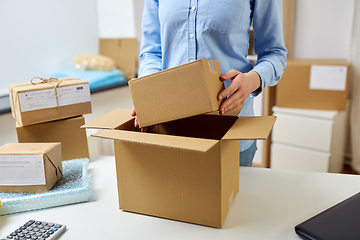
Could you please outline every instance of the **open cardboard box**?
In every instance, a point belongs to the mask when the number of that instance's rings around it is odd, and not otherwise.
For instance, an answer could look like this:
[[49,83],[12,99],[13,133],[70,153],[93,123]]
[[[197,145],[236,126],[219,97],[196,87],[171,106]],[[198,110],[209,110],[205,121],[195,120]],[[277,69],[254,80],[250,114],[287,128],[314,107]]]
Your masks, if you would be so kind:
[[119,201],[119,208],[128,211],[214,227],[221,228],[239,188],[239,139],[267,139],[277,117],[272,116],[264,117],[246,117],[207,115],[201,115],[157,125],[156,133],[143,133],[133,127],[134,119],[131,115],[129,110],[117,109],[83,126],[85,128],[109,129],[107,131],[96,133],[91,136],[114,139]]

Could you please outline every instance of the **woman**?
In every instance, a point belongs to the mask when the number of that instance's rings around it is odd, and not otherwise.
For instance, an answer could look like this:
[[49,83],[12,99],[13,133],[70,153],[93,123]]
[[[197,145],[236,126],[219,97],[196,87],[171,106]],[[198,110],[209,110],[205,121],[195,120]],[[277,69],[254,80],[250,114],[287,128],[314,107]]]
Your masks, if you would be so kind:
[[[139,78],[143,76],[199,59],[210,59],[219,61],[223,74],[219,79],[225,83],[225,90],[218,95],[218,99],[222,102],[219,109],[221,115],[244,104],[239,116],[253,116],[253,99],[267,87],[276,85],[284,71],[286,66],[286,57],[287,51],[284,45],[282,25],[282,0],[183,0],[179,1],[165,0],[145,0],[142,24],[142,38],[140,58]],[[241,140],[240,145],[240,166],[252,166],[253,157],[257,149],[255,140]],[[259,56],[255,66],[246,58],[248,54],[250,26],[252,22],[255,34],[255,53]],[[131,115],[136,116],[134,108]],[[138,127],[136,121],[134,126]]]

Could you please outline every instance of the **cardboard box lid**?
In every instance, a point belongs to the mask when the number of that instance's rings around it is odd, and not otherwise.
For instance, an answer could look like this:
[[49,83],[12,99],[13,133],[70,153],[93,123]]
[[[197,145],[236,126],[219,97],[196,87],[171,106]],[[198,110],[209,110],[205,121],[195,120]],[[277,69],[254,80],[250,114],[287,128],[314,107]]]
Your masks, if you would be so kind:
[[257,116],[253,117],[239,117],[238,119],[232,126],[222,139],[227,140],[240,140],[261,139],[267,139],[271,131],[276,120],[276,116],[262,116],[260,117]]
[[200,59],[195,61],[187,63],[155,73],[144,76],[140,78],[133,79],[129,81],[129,86],[134,106],[137,112],[139,126],[143,127],[184,118],[214,111],[219,109],[219,102],[217,98],[218,94],[224,89],[224,84],[219,79],[221,74],[221,70],[219,62],[215,60]]
[[115,129],[118,129],[124,124],[130,121],[133,121],[134,117],[131,116],[131,110],[125,109],[116,109],[80,127],[82,128],[86,128],[107,129],[111,130]]

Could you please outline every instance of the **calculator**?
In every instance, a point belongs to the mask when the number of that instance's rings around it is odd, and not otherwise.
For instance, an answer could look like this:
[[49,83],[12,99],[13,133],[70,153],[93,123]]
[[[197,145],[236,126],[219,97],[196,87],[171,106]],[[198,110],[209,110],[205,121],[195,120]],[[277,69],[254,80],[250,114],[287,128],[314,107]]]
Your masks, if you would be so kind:
[[53,223],[42,221],[33,220],[29,220],[28,222],[16,229],[8,235],[0,239],[3,240],[13,239],[16,240],[52,240],[58,238],[61,234],[66,228],[66,226],[61,224]]

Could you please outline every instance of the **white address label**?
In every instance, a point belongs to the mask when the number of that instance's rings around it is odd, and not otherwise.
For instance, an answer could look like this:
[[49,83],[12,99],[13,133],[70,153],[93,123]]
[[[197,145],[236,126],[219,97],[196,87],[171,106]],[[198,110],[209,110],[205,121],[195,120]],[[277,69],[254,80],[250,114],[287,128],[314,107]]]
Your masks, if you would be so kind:
[[81,103],[85,102],[89,102],[91,101],[90,97],[90,93],[89,84],[81,84],[79,85],[74,85],[63,87],[59,87],[56,89],[58,97],[58,101],[53,93],[53,89],[49,89],[33,91],[19,93],[19,96],[21,112],[24,112],[37,110],[57,107],[57,101],[59,106],[63,106]]
[[319,90],[324,90],[343,91],[346,89],[347,73],[347,67],[345,66],[332,66],[316,65],[312,65],[311,67],[310,80],[310,89]]
[[46,185],[46,184],[43,155],[0,155],[0,185],[7,186],[15,186],[38,185]]

